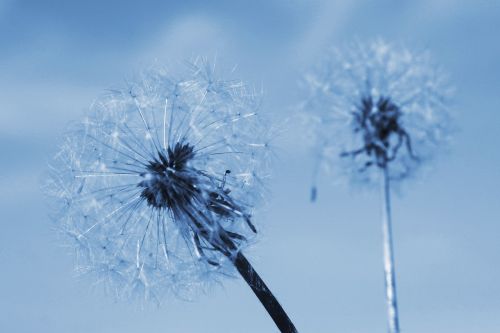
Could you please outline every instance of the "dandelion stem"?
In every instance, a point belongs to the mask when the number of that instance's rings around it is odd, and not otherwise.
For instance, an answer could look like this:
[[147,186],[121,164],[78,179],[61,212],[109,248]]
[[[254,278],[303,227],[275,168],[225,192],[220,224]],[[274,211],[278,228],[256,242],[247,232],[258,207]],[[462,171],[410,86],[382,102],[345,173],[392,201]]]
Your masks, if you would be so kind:
[[241,252],[238,252],[236,256],[232,260],[238,271],[247,283],[265,308],[279,329],[283,333],[297,333],[297,330],[292,322],[278,301],[255,270],[250,263]]
[[392,229],[390,197],[390,185],[388,165],[387,164],[382,168],[383,178],[381,187],[383,200],[382,219],[384,269],[385,281],[388,322],[388,333],[400,333],[396,289],[396,283],[394,259],[392,233]]

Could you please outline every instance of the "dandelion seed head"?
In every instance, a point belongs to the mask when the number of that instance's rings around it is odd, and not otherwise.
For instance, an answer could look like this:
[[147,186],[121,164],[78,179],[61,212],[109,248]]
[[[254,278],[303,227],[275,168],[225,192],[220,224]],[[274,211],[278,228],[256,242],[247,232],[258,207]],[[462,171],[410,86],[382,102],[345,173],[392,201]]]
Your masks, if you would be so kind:
[[220,79],[212,66],[201,58],[189,64],[186,70],[174,75],[162,69],[146,71],[120,89],[111,90],[96,101],[84,121],[71,127],[49,167],[51,173],[44,187],[53,204],[54,217],[63,237],[75,252],[77,272],[83,275],[91,275],[116,297],[138,297],[160,302],[168,293],[189,299],[234,272],[229,259],[254,240],[257,231],[251,218],[255,205],[260,201],[263,190],[261,179],[266,177],[269,153],[268,138],[259,112],[259,96],[241,82]]
[[449,116],[448,109],[452,91],[448,83],[447,78],[426,52],[418,53],[410,51],[403,47],[379,40],[369,43],[355,43],[341,50],[335,48],[326,54],[323,61],[312,71],[306,75],[303,83],[306,88],[308,96],[301,109],[310,131],[308,135],[309,141],[317,150],[318,170],[324,170],[335,175],[337,179],[348,179],[355,183],[370,184],[377,182],[380,174],[378,169],[386,166],[390,167],[390,177],[394,180],[400,180],[412,175],[424,161],[433,157],[436,150],[448,141],[449,127]]

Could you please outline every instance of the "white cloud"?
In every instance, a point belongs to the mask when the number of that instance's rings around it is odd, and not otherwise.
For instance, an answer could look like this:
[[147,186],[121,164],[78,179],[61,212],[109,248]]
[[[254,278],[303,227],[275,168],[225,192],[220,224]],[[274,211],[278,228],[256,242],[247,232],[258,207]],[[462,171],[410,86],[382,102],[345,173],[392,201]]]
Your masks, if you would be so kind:
[[142,61],[148,61],[157,60],[161,62],[184,59],[188,56],[195,55],[215,55],[220,50],[225,49],[229,46],[227,40],[225,32],[212,20],[207,17],[199,15],[181,17],[169,23],[164,31],[158,34],[156,38],[153,38],[149,48],[141,50],[139,56]]
[[332,38],[336,37],[344,25],[346,25],[351,17],[350,13],[358,7],[356,1],[323,1],[317,4],[316,16],[312,18],[309,27],[296,42],[295,49],[299,52],[294,52],[298,58],[299,63],[310,63],[311,58],[316,58],[319,52],[327,45],[331,42]]
[[[33,82],[29,83],[23,82],[10,82],[12,83],[0,85],[0,98],[1,102],[0,117],[0,133],[5,136],[18,137],[36,137],[52,133],[56,127],[63,127],[65,123],[76,117],[75,115],[85,111],[96,96],[96,90],[77,85],[71,86],[67,82],[55,83]],[[59,133],[63,130],[57,130]]]

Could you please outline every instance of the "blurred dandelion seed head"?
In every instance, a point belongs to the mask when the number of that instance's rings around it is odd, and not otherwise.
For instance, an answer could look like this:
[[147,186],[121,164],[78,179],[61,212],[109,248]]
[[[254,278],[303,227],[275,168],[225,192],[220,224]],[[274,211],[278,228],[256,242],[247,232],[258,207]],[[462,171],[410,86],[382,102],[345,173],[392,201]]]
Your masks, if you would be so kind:
[[219,79],[213,66],[202,59],[188,64],[186,71],[175,76],[158,69],[146,71],[124,88],[110,91],[95,102],[89,115],[69,130],[50,166],[50,175],[45,185],[46,192],[53,200],[58,227],[75,253],[78,273],[92,275],[117,297],[137,296],[159,302],[168,293],[189,299],[234,271],[229,259],[253,240],[256,230],[251,219],[252,212],[262,193],[262,179],[267,173],[269,129],[263,129],[261,116],[258,112],[259,96],[239,81],[227,81]]
[[317,171],[322,170],[335,174],[337,179],[346,178],[355,183],[370,184],[376,183],[380,174],[377,169],[388,166],[392,180],[401,180],[413,174],[423,161],[430,159],[438,148],[446,144],[450,132],[448,107],[452,91],[447,79],[439,67],[434,64],[428,53],[413,53],[403,47],[390,44],[381,39],[367,44],[357,42],[342,50],[336,49],[330,50],[319,65],[306,75],[302,83],[307,92],[307,99],[301,106],[302,117],[305,121],[308,129],[307,137],[310,144],[315,147],[318,163]]

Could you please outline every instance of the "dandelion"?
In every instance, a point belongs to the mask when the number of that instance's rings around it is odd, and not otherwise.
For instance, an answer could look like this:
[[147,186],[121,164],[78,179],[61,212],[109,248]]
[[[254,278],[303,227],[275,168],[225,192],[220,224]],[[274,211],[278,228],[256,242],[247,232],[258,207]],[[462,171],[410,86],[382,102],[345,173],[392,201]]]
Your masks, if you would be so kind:
[[128,83],[125,89],[112,90],[94,103],[91,114],[81,123],[74,125],[62,143],[60,151],[53,160],[46,191],[55,199],[58,225],[76,255],[77,272],[94,276],[111,292],[119,297],[139,297],[159,303],[167,293],[189,299],[226,276],[233,276],[235,268],[247,282],[282,332],[297,332],[290,319],[242,252],[254,240],[257,229],[253,223],[252,214],[262,192],[267,171],[265,162],[269,153],[267,132],[257,111],[259,106],[255,93],[239,81],[224,81],[216,76],[214,67],[203,61],[194,61],[185,73],[174,76],[163,70],[147,70],[137,81]]
[[[359,43],[342,52],[333,50],[314,72],[306,76],[305,82],[310,94],[302,106],[313,131],[314,144],[319,150],[314,179],[322,168],[335,171],[336,165],[352,182],[366,184],[380,183],[382,192],[384,269],[389,332],[394,333],[399,332],[399,324],[391,224],[390,184],[408,178],[425,161],[432,157],[434,152],[447,138],[447,103],[450,93],[445,77],[430,59],[428,54],[416,54],[404,49],[379,40],[366,45]],[[315,179],[311,194],[312,201],[316,200],[317,190]]]

